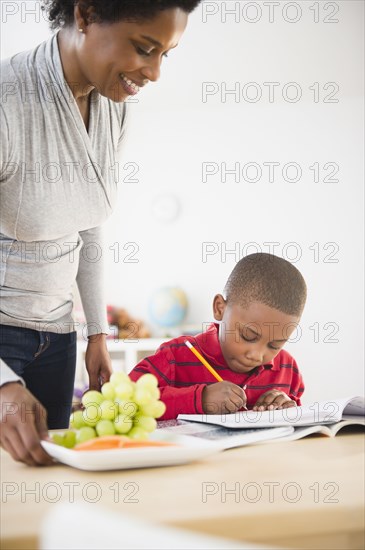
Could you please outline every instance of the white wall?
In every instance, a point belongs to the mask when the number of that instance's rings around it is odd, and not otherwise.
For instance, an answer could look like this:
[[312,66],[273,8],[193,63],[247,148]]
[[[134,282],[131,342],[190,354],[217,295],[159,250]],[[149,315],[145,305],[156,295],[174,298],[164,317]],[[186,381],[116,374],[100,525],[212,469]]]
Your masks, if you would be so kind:
[[[222,291],[226,278],[241,255],[256,250],[247,243],[256,243],[262,251],[270,251],[268,243],[277,243],[275,253],[293,261],[308,281],[309,297],[301,325],[302,337],[288,347],[300,364],[306,383],[306,401],[364,392],[363,323],[363,77],[363,2],[342,0],[335,2],[271,2],[207,2],[190,17],[190,25],[179,46],[164,63],[160,82],[147,87],[131,106],[132,118],[123,163],[132,162],[138,165],[135,183],[125,181],[120,184],[119,204],[107,227],[105,254],[108,271],[108,302],[127,307],[133,315],[146,318],[148,300],[154,288],[164,285],[181,285],[189,297],[188,323],[199,323],[211,320],[211,302],[214,294]],[[2,2],[2,57],[32,47],[49,35],[44,19],[25,10],[37,6],[37,2]],[[181,203],[181,211],[178,219],[166,225],[153,215],[156,197],[172,193]],[[231,169],[238,163],[241,173],[222,181],[221,162]],[[247,163],[258,163],[263,175],[257,182],[246,182],[241,172],[248,169],[247,178],[255,178],[254,166]],[[125,261],[133,241],[138,247],[135,264]],[[220,171],[202,179],[203,162]],[[295,177],[294,168],[282,168],[288,163],[296,163],[301,176],[298,182],[289,181]],[[224,85],[229,89],[238,88],[239,97],[221,95]],[[202,99],[204,82],[218,93]],[[268,162],[280,163],[270,183]],[[217,252],[203,260],[204,242]],[[239,9],[224,20],[224,7]],[[338,165],[338,171],[331,181],[323,182]],[[318,183],[315,179],[315,162],[320,167]],[[114,257],[116,246],[121,250],[119,261]],[[263,95],[255,102],[250,101],[256,92]],[[290,101],[299,90],[301,95],[296,102]],[[237,250],[232,254],[224,254],[224,248]]]

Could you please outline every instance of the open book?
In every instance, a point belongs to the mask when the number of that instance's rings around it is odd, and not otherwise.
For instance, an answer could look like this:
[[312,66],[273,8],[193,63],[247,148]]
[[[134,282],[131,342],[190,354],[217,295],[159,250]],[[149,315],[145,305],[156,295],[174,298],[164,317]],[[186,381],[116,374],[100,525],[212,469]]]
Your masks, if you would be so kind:
[[219,450],[224,450],[251,444],[254,444],[289,437],[294,434],[295,430],[292,426],[265,428],[231,429],[217,425],[196,422],[192,422],[176,419],[178,420],[158,421],[158,431],[177,434],[191,436],[215,442]]
[[[287,427],[293,428],[290,433],[279,435],[287,440],[297,439],[316,432],[333,437],[343,427],[349,425],[365,425],[365,397],[353,397],[351,398],[343,398],[330,401],[316,402],[306,406],[294,407],[286,409],[270,411],[240,411],[233,414],[213,415],[208,414],[190,415],[179,414],[178,419],[186,421],[218,426],[228,429],[241,431],[249,429]],[[303,429],[304,425],[308,427]]]
[[343,420],[339,422],[336,422],[331,424],[317,425],[302,427],[295,427],[292,434],[288,434],[279,439],[282,441],[291,441],[303,438],[309,435],[316,434],[324,435],[330,437],[335,437],[340,430],[348,426],[363,426],[365,429],[365,417],[358,416],[354,415],[344,415]]

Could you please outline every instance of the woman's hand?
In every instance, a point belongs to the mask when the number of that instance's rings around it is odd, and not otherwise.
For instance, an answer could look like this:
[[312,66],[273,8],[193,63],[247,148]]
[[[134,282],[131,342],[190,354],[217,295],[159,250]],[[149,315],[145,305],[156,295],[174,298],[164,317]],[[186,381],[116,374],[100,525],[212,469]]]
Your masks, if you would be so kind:
[[16,382],[4,384],[0,389],[1,422],[0,441],[1,447],[8,451],[14,460],[23,462],[31,466],[40,465],[49,465],[53,463],[52,459],[45,451],[40,443],[40,439],[49,439],[47,425],[47,412],[41,404],[24,386]]
[[97,334],[89,337],[85,358],[86,367],[89,377],[89,389],[100,391],[102,385],[110,379],[112,372],[111,360],[106,345],[106,334]]
[[277,390],[270,390],[261,395],[251,410],[259,411],[270,410],[282,409],[296,406],[296,402],[290,399],[288,395],[281,391]]

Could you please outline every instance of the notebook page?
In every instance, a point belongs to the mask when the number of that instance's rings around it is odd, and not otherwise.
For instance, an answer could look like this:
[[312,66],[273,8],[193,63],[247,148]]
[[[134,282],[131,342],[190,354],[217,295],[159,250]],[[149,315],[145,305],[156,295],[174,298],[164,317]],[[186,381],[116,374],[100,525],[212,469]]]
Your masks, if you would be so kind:
[[351,402],[347,404],[344,410],[344,414],[349,415],[358,415],[365,416],[365,401],[364,397],[356,397],[351,400]]

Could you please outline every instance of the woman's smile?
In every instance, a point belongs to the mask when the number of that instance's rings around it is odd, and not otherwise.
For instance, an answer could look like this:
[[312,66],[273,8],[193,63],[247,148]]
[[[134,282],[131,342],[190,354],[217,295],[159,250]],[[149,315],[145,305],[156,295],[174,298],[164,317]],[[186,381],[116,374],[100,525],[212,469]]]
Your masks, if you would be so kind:
[[145,85],[143,84],[139,85],[130,79],[128,79],[122,72],[119,76],[122,83],[123,89],[130,95],[135,95],[141,90],[139,89]]

